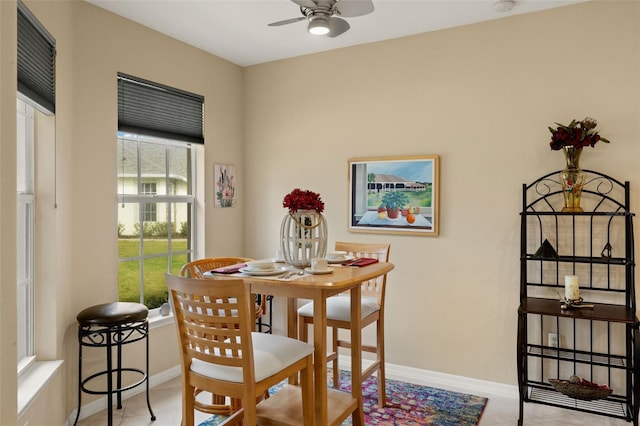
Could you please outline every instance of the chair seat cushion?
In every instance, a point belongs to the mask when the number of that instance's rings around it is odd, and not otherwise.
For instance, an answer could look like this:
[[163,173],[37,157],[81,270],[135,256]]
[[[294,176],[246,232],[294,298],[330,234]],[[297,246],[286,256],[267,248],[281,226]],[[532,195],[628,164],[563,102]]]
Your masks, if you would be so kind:
[[[327,298],[327,320],[350,321],[351,315],[351,300],[349,295],[340,295]],[[380,310],[380,306],[377,302],[376,298],[372,297],[361,297],[361,316],[363,319],[375,312]],[[313,317],[313,302],[311,302],[306,304],[298,309],[298,315],[306,317]]]
[[[314,349],[312,345],[297,340],[282,336],[263,333],[252,332],[252,338],[253,344],[255,377],[256,381],[260,381],[278,372],[308,355],[313,353]],[[243,382],[242,368],[226,366],[211,363],[196,359],[192,359],[190,369],[191,371],[204,376],[237,383]]]

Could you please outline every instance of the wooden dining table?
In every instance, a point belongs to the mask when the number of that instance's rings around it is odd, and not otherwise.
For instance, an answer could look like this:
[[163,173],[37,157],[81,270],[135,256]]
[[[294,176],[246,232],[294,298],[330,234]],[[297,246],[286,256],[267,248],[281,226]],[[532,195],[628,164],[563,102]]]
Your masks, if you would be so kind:
[[[287,278],[276,276],[254,276],[243,273],[223,274],[206,273],[205,276],[213,278],[242,278],[253,294],[267,294],[287,298],[287,333],[289,337],[297,338],[297,299],[311,299],[314,303],[313,343],[314,347],[314,385],[315,419],[316,425],[338,425],[353,413],[353,426],[364,426],[364,420],[362,394],[361,325],[361,283],[383,275],[394,269],[393,263],[379,262],[362,267],[332,266],[333,272],[326,274],[311,274],[297,275]],[[327,298],[350,290],[351,300],[351,371],[352,389],[351,394],[334,389],[329,389],[327,381],[327,327],[326,304]],[[300,398],[300,387],[289,385],[267,400],[275,413],[279,411],[278,399],[286,400],[293,397]],[[279,413],[288,420],[301,414],[283,411]]]

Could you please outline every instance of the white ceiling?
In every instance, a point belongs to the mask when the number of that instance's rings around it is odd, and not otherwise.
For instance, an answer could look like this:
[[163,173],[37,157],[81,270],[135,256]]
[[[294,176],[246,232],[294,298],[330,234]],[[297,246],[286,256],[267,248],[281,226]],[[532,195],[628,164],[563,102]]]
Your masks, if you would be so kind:
[[495,0],[373,0],[375,9],[373,13],[358,17],[346,18],[352,29],[337,37],[314,36],[307,33],[305,21],[269,28],[268,23],[301,16],[299,6],[289,0],[86,0],[93,4],[239,65],[246,66],[339,48],[390,39],[447,28],[574,4],[590,0],[515,0],[515,5],[510,12],[499,13],[494,10]]

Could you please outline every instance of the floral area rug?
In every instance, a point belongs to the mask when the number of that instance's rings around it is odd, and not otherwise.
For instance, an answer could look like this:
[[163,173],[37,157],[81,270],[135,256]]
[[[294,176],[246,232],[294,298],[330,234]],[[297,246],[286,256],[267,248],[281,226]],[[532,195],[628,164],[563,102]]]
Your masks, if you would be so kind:
[[[484,409],[488,401],[487,398],[393,380],[386,379],[387,406],[381,408],[377,404],[377,378],[369,377],[363,386],[363,406],[366,425],[394,426],[399,425],[413,426],[420,425],[445,426],[476,426],[479,422]],[[340,390],[351,391],[351,380],[349,372],[341,370],[340,379]],[[220,424],[225,420],[225,416],[215,415],[198,426],[215,426]],[[342,426],[352,425],[350,417],[343,422]],[[269,390],[272,394],[276,392],[280,385]]]

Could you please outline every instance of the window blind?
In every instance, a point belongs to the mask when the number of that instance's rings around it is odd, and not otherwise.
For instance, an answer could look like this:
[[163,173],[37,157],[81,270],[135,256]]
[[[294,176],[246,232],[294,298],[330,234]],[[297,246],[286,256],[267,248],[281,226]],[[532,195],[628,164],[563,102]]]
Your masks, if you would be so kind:
[[203,111],[204,97],[178,89],[145,80],[122,73],[118,73],[118,130],[120,131],[184,141],[189,142],[204,144],[203,123]]
[[17,38],[18,44],[17,57],[18,91],[51,113],[55,113],[55,40],[21,0],[18,0],[17,27],[18,31]]

